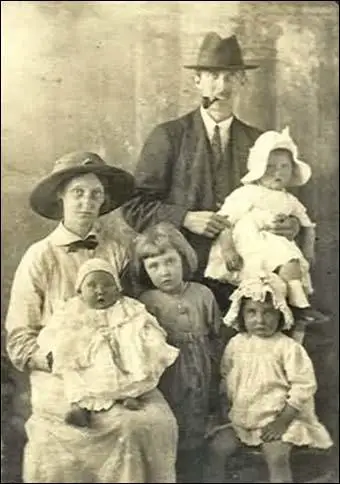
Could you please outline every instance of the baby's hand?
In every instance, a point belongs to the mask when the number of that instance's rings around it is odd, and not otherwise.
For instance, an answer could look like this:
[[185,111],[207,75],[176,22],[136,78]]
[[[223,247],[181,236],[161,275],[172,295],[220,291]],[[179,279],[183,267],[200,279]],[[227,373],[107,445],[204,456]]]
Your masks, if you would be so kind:
[[141,403],[138,399],[130,397],[124,399],[123,404],[124,407],[130,410],[139,410],[141,407]]
[[237,271],[241,269],[243,264],[243,261],[240,255],[234,250],[232,249],[227,250],[229,251],[224,251],[223,255],[226,267],[227,267],[228,271]]
[[264,442],[268,442],[276,440],[280,440],[282,436],[285,432],[287,429],[289,425],[290,424],[279,416],[272,422],[271,422],[265,426],[262,430],[262,434],[261,435],[262,439]]

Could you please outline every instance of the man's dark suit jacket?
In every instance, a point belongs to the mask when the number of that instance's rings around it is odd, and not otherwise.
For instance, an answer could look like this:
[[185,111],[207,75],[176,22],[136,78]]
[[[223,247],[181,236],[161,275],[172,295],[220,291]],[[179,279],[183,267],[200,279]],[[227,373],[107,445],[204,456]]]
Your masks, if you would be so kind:
[[[199,260],[199,269],[196,280],[202,279],[211,243],[211,239],[193,234],[181,227],[186,211],[217,210],[215,186],[212,167],[212,154],[200,111],[196,109],[182,117],[157,126],[150,135],[143,148],[135,173],[137,189],[132,199],[125,204],[123,211],[126,220],[137,232],[152,224],[162,221],[169,221],[180,229],[197,252]],[[246,168],[248,153],[261,131],[234,118],[229,131],[229,152],[226,169],[221,176],[229,175],[225,185],[225,196],[240,185],[240,179],[247,172]],[[323,330],[318,330],[315,334],[307,335],[305,343],[308,352],[311,346],[313,359],[318,375],[320,362],[324,360],[315,349],[323,338],[327,344]],[[222,284],[213,284],[205,279],[204,283],[212,289],[223,312],[229,307],[226,291],[230,294],[232,287]],[[325,388],[319,389],[320,401],[329,401],[329,389],[321,377],[320,380]],[[223,336],[223,340],[228,341],[230,333]],[[323,352],[327,346],[320,346]]]
[[235,117],[232,122],[229,133],[228,152],[224,166],[218,173],[214,173],[211,149],[199,108],[180,118],[158,125],[151,133],[142,150],[135,174],[137,188],[133,198],[123,206],[122,211],[125,219],[129,225],[139,232],[149,226],[162,221],[170,222],[180,229],[197,252],[199,263],[198,276],[202,277],[211,245],[211,239],[191,233],[182,227],[182,223],[187,211],[217,211],[217,205],[215,185],[217,177],[223,177],[224,181],[223,185],[224,189],[223,198],[239,186],[241,177],[246,173],[246,166],[248,153],[261,131],[244,123]]

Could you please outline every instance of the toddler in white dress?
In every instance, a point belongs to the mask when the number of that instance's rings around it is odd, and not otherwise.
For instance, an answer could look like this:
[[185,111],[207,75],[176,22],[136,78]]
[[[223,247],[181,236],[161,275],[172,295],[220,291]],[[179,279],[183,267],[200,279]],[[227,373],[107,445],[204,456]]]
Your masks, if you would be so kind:
[[174,362],[179,353],[178,349],[166,343],[166,332],[161,328],[156,320],[139,301],[123,296],[120,291],[120,285],[110,264],[101,259],[93,258],[84,263],[79,270],[76,283],[76,296],[61,304],[60,309],[56,311],[38,336],[38,343],[40,347],[50,359],[53,373],[63,378],[65,395],[72,406],[66,416],[66,422],[78,426],[88,426],[91,422],[91,412],[108,410],[115,403],[119,402],[131,410],[136,410],[141,406],[138,397],[156,388],[163,371]]
[[[275,272],[287,283],[288,299],[291,306],[298,308],[295,316],[300,319],[305,319],[309,322],[325,317],[320,312],[311,309],[308,296],[313,292],[309,271],[310,265],[314,260],[315,225],[310,219],[304,206],[295,196],[288,192],[286,188],[304,185],[312,175],[309,165],[298,159],[297,148],[289,134],[288,127],[281,132],[269,131],[262,134],[256,141],[248,156],[248,172],[241,180],[244,185],[233,192],[227,197],[218,213],[228,217],[231,227],[223,231],[213,244],[204,276],[237,285],[246,278],[269,272]],[[270,228],[275,218],[293,216],[297,218],[301,227],[301,250],[295,242],[271,232]]]
[[226,458],[236,451],[241,444],[249,446],[261,446],[269,470],[270,482],[293,482],[291,472],[289,459],[292,446],[305,446],[326,449],[332,446],[332,441],[328,432],[315,415],[314,396],[317,386],[312,362],[302,345],[280,331],[291,328],[293,321],[293,316],[285,300],[286,286],[275,273],[259,278],[244,280],[231,296],[232,304],[223,322],[240,332],[227,343],[221,362],[221,398],[225,405],[224,414],[230,422],[216,428],[209,434],[210,444],[208,474],[205,482],[222,482]]

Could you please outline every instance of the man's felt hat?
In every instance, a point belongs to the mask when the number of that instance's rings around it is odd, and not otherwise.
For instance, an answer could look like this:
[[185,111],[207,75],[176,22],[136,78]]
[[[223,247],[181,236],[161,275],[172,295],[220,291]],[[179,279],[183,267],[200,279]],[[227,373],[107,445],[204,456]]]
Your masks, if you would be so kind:
[[107,197],[100,209],[99,215],[108,213],[116,208],[129,199],[133,192],[134,186],[134,177],[127,172],[117,167],[109,165],[96,153],[82,151],[69,153],[63,156],[56,161],[51,173],[42,179],[33,190],[30,196],[30,203],[31,207],[35,212],[44,217],[55,220],[60,220],[63,215],[63,211],[58,194],[62,186],[76,176],[91,173],[95,174],[102,181]]
[[198,58],[196,64],[184,66],[185,68],[199,70],[229,70],[233,71],[238,70],[256,69],[259,65],[250,64],[244,62],[240,46],[235,35],[223,39],[216,32],[210,32],[205,37],[202,43],[198,54]]

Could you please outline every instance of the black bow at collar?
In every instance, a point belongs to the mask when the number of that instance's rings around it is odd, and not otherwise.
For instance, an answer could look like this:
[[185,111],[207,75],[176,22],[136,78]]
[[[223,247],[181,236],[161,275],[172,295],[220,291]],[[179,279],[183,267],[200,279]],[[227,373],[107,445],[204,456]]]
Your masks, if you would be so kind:
[[90,235],[83,239],[77,240],[66,245],[67,251],[68,252],[75,252],[81,249],[84,249],[93,250],[97,247],[98,243],[98,241],[95,235]]

